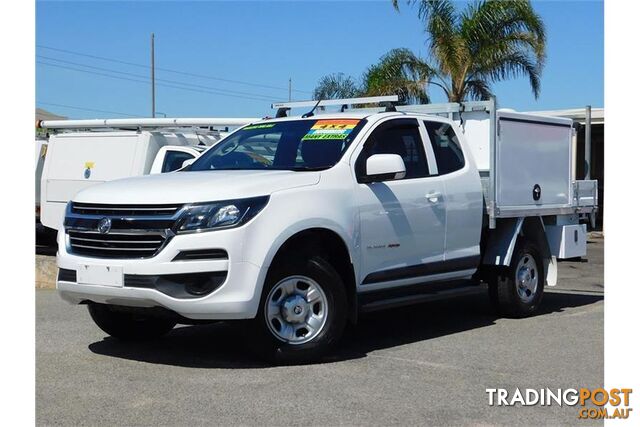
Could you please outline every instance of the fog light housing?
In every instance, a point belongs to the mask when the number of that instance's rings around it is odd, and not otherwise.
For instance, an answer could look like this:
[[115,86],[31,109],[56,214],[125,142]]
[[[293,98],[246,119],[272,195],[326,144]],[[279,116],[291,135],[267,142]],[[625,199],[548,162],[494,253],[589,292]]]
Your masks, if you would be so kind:
[[225,282],[227,275],[227,271],[217,271],[213,272],[190,273],[163,275],[135,275],[125,274],[125,287],[154,289],[173,298],[184,299],[200,298],[213,292],[221,286]]
[[193,277],[193,280],[186,281],[184,285],[186,292],[192,295],[197,296],[203,296],[209,294],[219,286],[219,282],[214,279],[211,275],[207,275],[204,277]]

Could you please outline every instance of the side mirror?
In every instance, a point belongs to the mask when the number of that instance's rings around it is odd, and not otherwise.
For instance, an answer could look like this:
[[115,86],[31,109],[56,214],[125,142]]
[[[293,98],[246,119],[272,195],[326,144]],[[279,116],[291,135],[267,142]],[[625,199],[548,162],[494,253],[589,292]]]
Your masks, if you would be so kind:
[[396,180],[404,178],[406,174],[406,169],[402,157],[396,154],[376,154],[369,157],[366,162],[366,173],[365,182],[378,182],[388,180]]
[[196,159],[194,158],[190,158],[192,159],[188,159],[184,161],[183,162],[181,168],[184,168],[194,163]]

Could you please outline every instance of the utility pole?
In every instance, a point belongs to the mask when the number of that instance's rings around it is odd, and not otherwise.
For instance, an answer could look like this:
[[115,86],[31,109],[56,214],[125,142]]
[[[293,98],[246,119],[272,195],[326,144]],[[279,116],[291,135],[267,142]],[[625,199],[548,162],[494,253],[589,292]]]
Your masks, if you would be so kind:
[[289,102],[291,102],[292,84],[292,80],[290,76],[288,83],[289,83],[288,88],[288,98]]
[[155,72],[154,41],[154,33],[151,33],[151,117],[155,119]]
[[585,178],[583,179],[590,180],[591,178],[591,125],[592,117],[591,105],[587,105],[585,113],[585,142],[584,146],[585,152]]

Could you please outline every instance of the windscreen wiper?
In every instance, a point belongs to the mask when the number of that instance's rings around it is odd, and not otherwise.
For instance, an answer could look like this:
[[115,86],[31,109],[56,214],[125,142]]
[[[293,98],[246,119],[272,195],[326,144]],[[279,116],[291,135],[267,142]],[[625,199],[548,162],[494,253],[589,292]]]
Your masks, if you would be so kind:
[[330,166],[313,167],[307,166],[297,166],[289,169],[289,170],[296,171],[316,171],[325,170],[329,168]]

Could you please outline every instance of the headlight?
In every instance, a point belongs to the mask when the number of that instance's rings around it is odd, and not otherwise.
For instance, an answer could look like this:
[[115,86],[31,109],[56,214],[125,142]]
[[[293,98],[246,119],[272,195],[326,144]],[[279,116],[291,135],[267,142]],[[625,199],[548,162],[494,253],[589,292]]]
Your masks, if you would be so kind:
[[187,206],[185,211],[178,222],[176,233],[200,232],[223,228],[237,227],[247,222],[260,212],[266,205],[269,199],[269,196],[258,197],[245,199],[193,204]]

